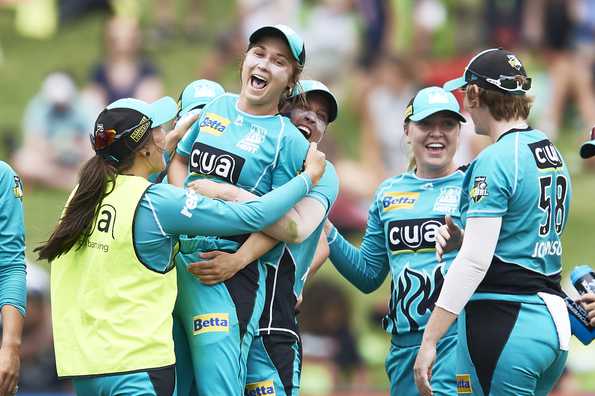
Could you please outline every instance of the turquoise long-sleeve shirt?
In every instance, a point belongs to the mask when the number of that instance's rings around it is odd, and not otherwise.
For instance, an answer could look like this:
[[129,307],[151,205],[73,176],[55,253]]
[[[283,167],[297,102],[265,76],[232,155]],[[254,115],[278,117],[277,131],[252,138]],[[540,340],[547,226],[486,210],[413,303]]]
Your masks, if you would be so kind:
[[24,316],[26,307],[26,294],[25,238],[24,225],[23,206],[22,201],[23,189],[21,181],[9,165],[4,162],[0,161],[0,288],[0,308],[6,305],[15,306]]

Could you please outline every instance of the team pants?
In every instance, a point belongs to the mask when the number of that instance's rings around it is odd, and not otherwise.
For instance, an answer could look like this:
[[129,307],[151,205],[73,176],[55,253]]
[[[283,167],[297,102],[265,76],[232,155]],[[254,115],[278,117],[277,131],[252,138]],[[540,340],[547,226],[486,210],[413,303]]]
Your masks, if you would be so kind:
[[[203,260],[198,256],[201,252],[211,250],[228,250],[221,244],[234,242],[203,238],[196,239],[180,238],[180,252],[176,257],[176,265],[178,280],[178,297],[174,311],[174,340],[176,355],[179,365],[176,374],[177,385],[176,396],[243,395],[246,379],[248,352],[257,328],[264,304],[264,289],[266,273],[264,265],[258,261],[250,264],[228,281],[212,286],[204,285],[186,269],[190,263]],[[210,240],[217,246],[208,246]]]
[[557,332],[552,318],[545,304],[537,299],[533,303],[496,300],[473,300],[468,303],[458,321],[457,378],[457,386],[458,394],[485,396],[491,395],[504,396],[547,395],[562,373],[568,353],[560,350]]
[[248,357],[248,370],[245,396],[252,396],[273,394],[277,396],[295,396],[299,395],[302,359],[302,349],[301,342],[292,335],[288,334],[273,334],[254,337]]
[[119,396],[123,395],[130,396],[172,396],[174,391],[174,383],[175,379],[174,366],[170,366],[165,368],[151,369],[139,372],[120,374],[104,375],[82,378],[75,378],[73,382],[76,394],[79,396]]
[[[422,339],[423,331],[400,335],[394,335],[391,340],[391,347],[385,363],[386,370],[390,381],[390,396],[396,396],[406,395],[411,396],[420,395],[415,383],[413,371],[414,364]],[[455,371],[457,338],[455,324],[437,344],[437,352],[436,361],[432,370],[431,386],[435,396],[450,396],[456,393]]]

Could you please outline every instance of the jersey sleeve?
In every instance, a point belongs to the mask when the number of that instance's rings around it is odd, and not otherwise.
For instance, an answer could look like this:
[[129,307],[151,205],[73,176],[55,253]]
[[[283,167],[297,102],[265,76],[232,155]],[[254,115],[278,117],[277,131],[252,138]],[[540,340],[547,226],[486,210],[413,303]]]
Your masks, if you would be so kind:
[[2,203],[0,211],[0,307],[7,304],[16,307],[24,316],[26,303],[26,282],[24,221],[22,199],[23,191],[20,179],[6,163],[0,161],[0,199]]
[[379,214],[378,201],[376,198],[370,207],[367,226],[364,238],[359,249],[354,246],[350,243],[334,228],[327,238],[329,244],[330,254],[329,258],[340,273],[349,281],[362,291],[368,293],[377,289],[382,283],[386,277],[390,269],[386,248],[383,226]]
[[190,129],[180,140],[176,148],[176,153],[185,157],[189,156],[192,149],[192,146],[197,138],[199,133],[200,127],[200,122],[201,124],[204,111],[197,121],[192,125]]
[[514,158],[508,153],[500,153],[495,150],[488,150],[478,157],[467,175],[466,191],[461,192],[468,195],[468,199],[469,205],[466,213],[466,217],[502,217],[508,211],[508,201],[513,195],[518,174],[518,167]]
[[326,166],[323,175],[317,184],[313,187],[311,192],[307,196],[318,200],[325,208],[326,213],[328,214],[337,197],[339,189],[339,181],[334,166],[328,161],[326,161]]
[[308,142],[290,122],[287,118],[281,117],[281,128],[283,128],[280,145],[276,156],[272,173],[272,188],[276,188],[282,185],[298,174],[302,170],[309,146]]
[[242,203],[236,203],[210,199],[191,191],[164,184],[153,185],[149,189],[158,192],[151,203],[154,211],[154,215],[164,232],[170,235],[202,235],[225,236],[256,232],[272,224],[280,218],[302,198],[306,195],[312,185],[308,175],[299,175],[281,187],[255,200]]

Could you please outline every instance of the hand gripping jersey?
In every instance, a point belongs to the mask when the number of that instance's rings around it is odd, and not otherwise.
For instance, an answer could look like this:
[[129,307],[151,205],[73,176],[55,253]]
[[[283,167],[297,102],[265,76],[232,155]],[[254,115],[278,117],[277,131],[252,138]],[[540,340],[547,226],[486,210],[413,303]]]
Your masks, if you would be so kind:
[[337,234],[329,237],[331,259],[340,272],[363,291],[374,291],[382,282],[390,269],[392,275],[390,308],[389,313],[385,318],[383,325],[388,332],[394,335],[423,330],[436,301],[447,270],[457,252],[450,252],[445,255],[443,263],[438,264],[435,257],[435,239],[437,230],[445,221],[443,216],[456,214],[460,195],[464,171],[460,169],[445,177],[434,179],[419,179],[412,171],[389,179],[380,185],[369,211],[367,230],[359,252]]
[[470,166],[464,181],[460,209],[463,225],[469,217],[502,217],[502,226],[492,263],[477,291],[516,294],[534,294],[542,290],[560,294],[559,279],[560,275],[562,247],[560,236],[567,222],[571,193],[571,180],[564,160],[557,149],[542,132],[529,128],[523,130],[512,129],[501,136],[497,142],[486,148]]

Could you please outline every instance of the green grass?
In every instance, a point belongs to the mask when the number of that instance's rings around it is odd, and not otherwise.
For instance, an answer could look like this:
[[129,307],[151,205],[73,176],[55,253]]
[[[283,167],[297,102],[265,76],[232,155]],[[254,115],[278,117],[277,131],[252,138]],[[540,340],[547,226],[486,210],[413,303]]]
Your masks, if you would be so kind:
[[[101,58],[101,38],[104,16],[99,14],[92,15],[61,29],[57,35],[46,41],[40,41],[23,38],[14,32],[13,11],[0,8],[0,44],[3,50],[4,60],[0,67],[0,137],[7,133],[15,133],[20,138],[20,124],[24,109],[29,99],[36,93],[45,74],[57,68],[71,71],[81,83],[86,80],[90,66]],[[594,251],[595,219],[595,174],[582,172],[581,159],[577,155],[578,143],[576,134],[564,131],[559,145],[572,170],[573,194],[572,206],[564,239],[564,272],[579,264],[595,264],[589,261]],[[198,67],[208,56],[216,32],[209,32],[204,39],[193,42],[177,40],[163,47],[150,49],[148,53],[156,62],[162,71],[167,94],[176,97],[185,84],[195,78]],[[365,337],[377,340],[366,344],[364,353],[375,368],[374,381],[381,387],[386,386],[386,379],[382,372],[382,360],[388,347],[388,337],[370,326],[367,315],[370,305],[388,302],[389,293],[388,281],[383,285],[381,290],[370,295],[361,294],[339,277],[332,266],[328,263],[321,271],[320,276],[334,279],[347,291],[354,306],[353,317],[354,327]],[[32,249],[48,237],[62,209],[67,193],[44,189],[32,189],[26,186],[25,207],[27,238],[27,258],[34,260]],[[357,137],[358,121],[352,108],[357,105],[353,99],[345,103],[334,129],[341,132],[344,145],[349,153],[357,152],[359,141]],[[231,3],[207,1],[205,21],[210,25],[225,28],[230,19],[228,8]],[[238,88],[237,65],[228,65],[226,69],[226,76],[222,81],[230,91]],[[595,380],[586,374],[584,383],[591,389],[595,390]],[[6,159],[6,149],[0,146],[0,158]]]

